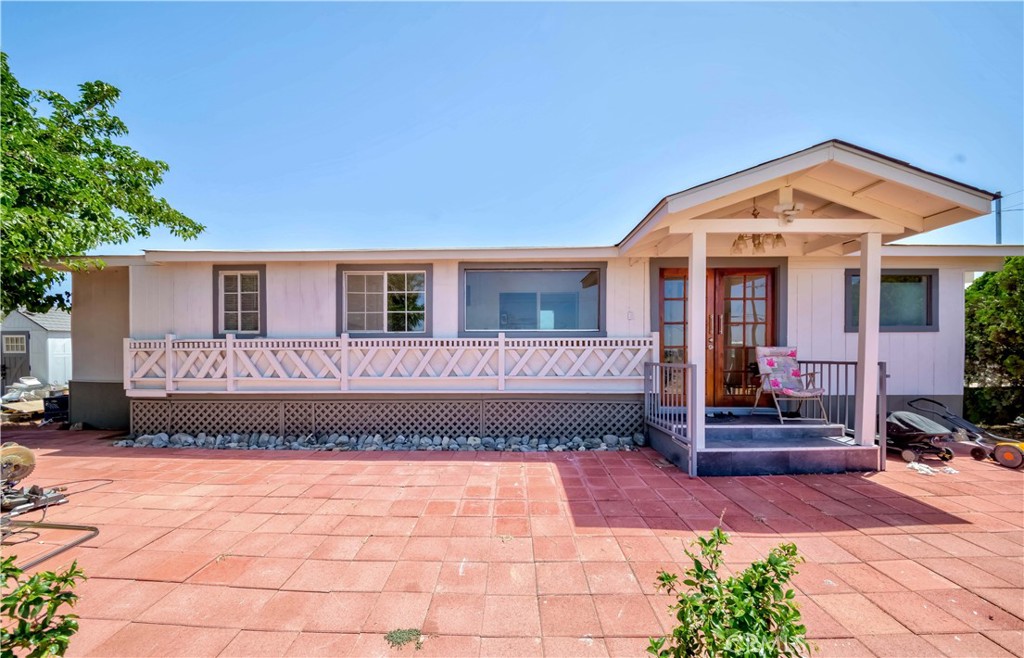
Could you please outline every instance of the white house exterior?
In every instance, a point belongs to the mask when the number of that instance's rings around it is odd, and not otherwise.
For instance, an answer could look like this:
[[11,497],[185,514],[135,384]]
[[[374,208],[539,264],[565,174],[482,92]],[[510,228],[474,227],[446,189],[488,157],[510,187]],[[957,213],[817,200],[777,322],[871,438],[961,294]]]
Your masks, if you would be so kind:
[[553,248],[268,251],[148,251],[139,256],[106,258],[106,269],[73,274],[74,318],[72,329],[78,351],[72,385],[71,419],[136,430],[309,432],[322,430],[532,434],[634,431],[642,426],[645,361],[692,364],[689,436],[701,447],[704,411],[714,408],[749,409],[755,388],[749,369],[755,345],[795,345],[803,360],[852,362],[839,386],[854,405],[849,421],[862,445],[873,444],[879,362],[885,362],[889,405],[924,394],[959,405],[963,390],[963,297],[966,277],[997,268],[1020,247],[891,245],[895,240],[987,214],[994,195],[843,142],[830,141],[664,198],[617,246]]
[[15,310],[0,320],[0,335],[2,339],[0,346],[0,359],[3,365],[3,387],[9,386],[23,376],[34,376],[43,384],[64,385],[70,381],[72,370],[71,330],[70,314],[55,309],[41,314]]

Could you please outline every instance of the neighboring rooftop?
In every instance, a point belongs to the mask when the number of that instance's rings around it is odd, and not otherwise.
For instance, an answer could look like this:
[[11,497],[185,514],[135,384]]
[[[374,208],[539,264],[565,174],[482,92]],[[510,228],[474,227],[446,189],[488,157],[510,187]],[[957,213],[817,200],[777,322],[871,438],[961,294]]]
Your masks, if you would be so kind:
[[65,311],[54,309],[41,313],[33,313],[22,309],[20,311],[23,315],[48,331],[71,331],[71,314]]

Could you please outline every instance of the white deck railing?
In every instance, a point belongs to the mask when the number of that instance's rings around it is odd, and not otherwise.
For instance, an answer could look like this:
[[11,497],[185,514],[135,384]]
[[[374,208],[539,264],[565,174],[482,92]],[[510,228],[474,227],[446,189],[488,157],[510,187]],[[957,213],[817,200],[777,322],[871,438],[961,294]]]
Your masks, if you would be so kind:
[[644,363],[656,357],[657,335],[631,338],[509,338],[502,334],[495,338],[351,338],[346,335],[323,339],[239,339],[230,335],[225,339],[176,339],[172,334],[157,340],[124,339],[124,387],[137,395],[160,395],[169,392],[219,392],[442,391],[570,391],[643,392]]

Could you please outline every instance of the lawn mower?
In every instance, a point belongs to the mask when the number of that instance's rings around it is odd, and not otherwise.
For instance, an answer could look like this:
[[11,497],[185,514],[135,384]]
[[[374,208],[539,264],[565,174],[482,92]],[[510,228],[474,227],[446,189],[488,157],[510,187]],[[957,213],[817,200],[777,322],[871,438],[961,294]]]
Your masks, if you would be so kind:
[[905,461],[912,462],[927,454],[932,454],[944,461],[953,460],[954,452],[944,444],[959,442],[972,444],[970,455],[978,461],[990,459],[1007,468],[1021,468],[1024,463],[1024,442],[1017,442],[994,434],[973,424],[957,415],[944,404],[930,398],[917,398],[906,403],[912,409],[940,417],[952,426],[951,430],[919,414],[910,412],[895,412],[887,418],[887,448],[898,450]]

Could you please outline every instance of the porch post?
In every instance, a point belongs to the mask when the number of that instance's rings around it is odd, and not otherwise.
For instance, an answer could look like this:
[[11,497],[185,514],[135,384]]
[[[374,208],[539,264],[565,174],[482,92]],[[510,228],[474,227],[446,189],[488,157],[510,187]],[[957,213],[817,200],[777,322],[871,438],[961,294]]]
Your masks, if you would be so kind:
[[855,440],[858,445],[866,446],[875,445],[877,412],[880,312],[881,233],[869,233],[861,236],[860,261],[858,348],[857,378],[856,387]]
[[686,311],[686,343],[688,347],[688,362],[692,364],[695,372],[694,383],[687,400],[687,424],[692,433],[691,446],[698,452],[705,449],[706,354],[707,330],[706,324],[707,310],[706,280],[707,276],[707,232],[699,231],[691,234],[687,256],[688,300]]

